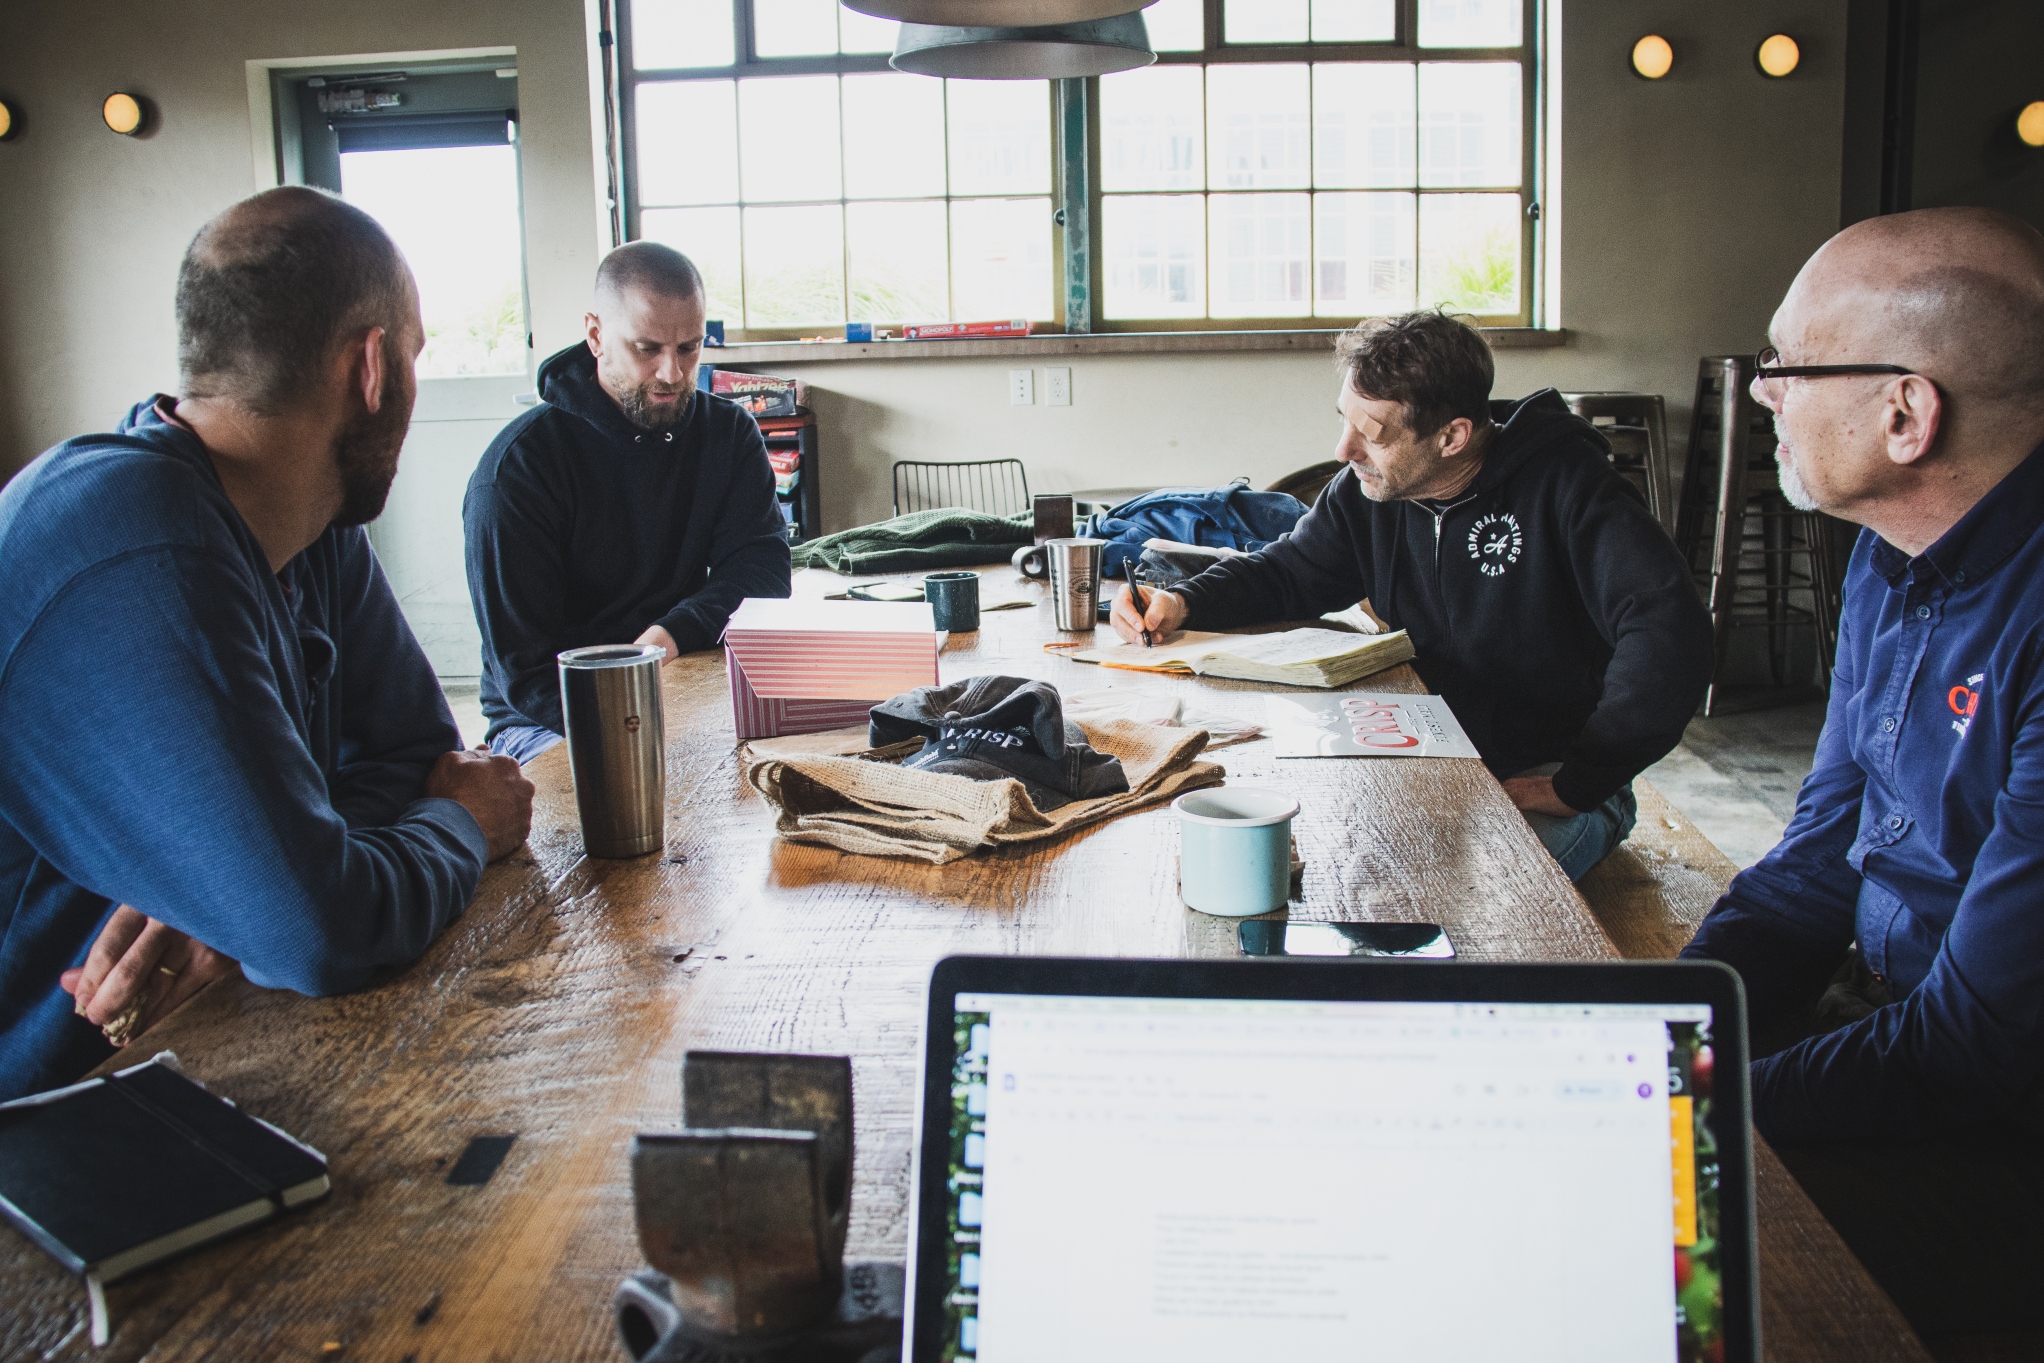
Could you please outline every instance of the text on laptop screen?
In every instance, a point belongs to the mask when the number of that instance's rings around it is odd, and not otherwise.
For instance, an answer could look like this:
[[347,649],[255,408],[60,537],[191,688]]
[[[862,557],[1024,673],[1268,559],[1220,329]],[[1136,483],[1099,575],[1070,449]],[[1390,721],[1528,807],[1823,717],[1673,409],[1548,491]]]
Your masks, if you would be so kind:
[[1720,1355],[1723,1304],[1717,1250],[1718,1170],[1710,1121],[1710,1008],[1706,1005],[1282,1001],[957,994],[951,1114],[945,1358],[997,1363],[1037,1360],[1357,1357],[1544,1360],[1708,1360]]

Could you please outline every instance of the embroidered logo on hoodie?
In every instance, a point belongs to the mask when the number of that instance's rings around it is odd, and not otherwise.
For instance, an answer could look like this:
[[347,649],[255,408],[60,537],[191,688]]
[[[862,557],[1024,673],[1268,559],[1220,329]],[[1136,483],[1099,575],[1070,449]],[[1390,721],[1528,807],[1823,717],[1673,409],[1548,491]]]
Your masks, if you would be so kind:
[[1502,576],[1508,567],[1519,562],[1523,549],[1523,531],[1514,514],[1507,512],[1492,512],[1478,519],[1471,528],[1467,541],[1469,553],[1485,576],[1494,578]]

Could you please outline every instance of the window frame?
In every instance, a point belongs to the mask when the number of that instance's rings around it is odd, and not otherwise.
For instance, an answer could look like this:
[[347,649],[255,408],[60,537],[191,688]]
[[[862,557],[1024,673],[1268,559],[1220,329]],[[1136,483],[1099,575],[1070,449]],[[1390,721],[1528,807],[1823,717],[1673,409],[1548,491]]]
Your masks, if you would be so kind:
[[[632,0],[616,0],[617,109],[624,240],[641,240],[641,214],[637,170],[636,90],[639,85],[686,81],[739,80],[773,76],[834,75],[892,72],[888,54],[834,54],[817,56],[760,58],[756,54],[752,0],[732,0],[736,62],[728,66],[634,69],[632,53]],[[1047,323],[1037,319],[1033,330],[1039,335],[1065,332],[1065,296],[1061,285],[1066,248],[1062,227],[1056,218],[1061,197],[1060,153],[1056,138],[1055,116],[1060,81],[1049,81],[1044,118],[1050,142],[1050,184],[1043,197],[1049,201],[1052,213],[1051,252],[1053,318]],[[748,328],[726,322],[727,342],[795,341],[835,324],[812,323],[806,326]],[[938,202],[946,205],[947,235],[951,203],[1016,195],[953,195],[947,192],[940,196],[922,196],[879,202]],[[887,325],[928,319],[876,319]],[[743,230],[740,234],[740,270],[743,277]],[[840,197],[839,203],[866,202]],[[844,267],[849,281],[849,258]]]
[[[1395,39],[1352,43],[1230,44],[1224,40],[1224,0],[1202,0],[1205,46],[1197,51],[1157,53],[1156,65],[1194,65],[1381,62],[1512,61],[1521,67],[1520,308],[1516,313],[1475,315],[1470,321],[1489,328],[1538,328],[1545,323],[1546,244],[1543,226],[1547,85],[1546,0],[1522,0],[1521,44],[1502,48],[1420,47],[1417,42],[1418,0],[1395,0]],[[1036,326],[1037,334],[1288,331],[1337,330],[1353,322],[1320,316],[1103,319],[1099,312],[1105,284],[1105,254],[1101,247],[1103,212],[1100,77],[1051,81],[1045,116],[1050,128],[1053,318]],[[614,17],[620,205],[624,240],[641,239],[637,165],[636,90],[641,84],[804,75],[841,75],[892,70],[886,53],[763,58],[757,57],[752,0],[731,0],[736,61],[726,66],[636,70],[632,56],[633,0],[617,0]],[[746,328],[726,325],[734,343],[796,340],[817,327]],[[1413,185],[1415,199],[1428,194],[1483,192],[1464,186],[1425,187]],[[1199,195],[1320,192],[1310,185],[1303,191],[1201,189]],[[1083,138],[1085,165],[1071,168],[1067,151]],[[1120,195],[1196,191],[1123,191]],[[1213,268],[1209,240],[1203,268]],[[1317,215],[1309,215],[1309,232],[1317,232]],[[957,202],[948,192],[935,202]]]

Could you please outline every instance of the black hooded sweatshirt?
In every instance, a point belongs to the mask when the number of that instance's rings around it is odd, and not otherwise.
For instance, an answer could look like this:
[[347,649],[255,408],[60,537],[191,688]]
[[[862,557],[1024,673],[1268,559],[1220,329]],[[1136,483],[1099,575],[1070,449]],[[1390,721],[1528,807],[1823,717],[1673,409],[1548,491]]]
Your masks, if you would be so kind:
[[790,556],[764,444],[754,419],[734,402],[697,391],[684,418],[667,430],[650,433],[631,424],[597,381],[593,354],[579,343],[550,357],[539,370],[541,405],[515,419],[494,440],[470,479],[463,506],[468,584],[482,639],[481,704],[493,735],[507,724],[530,723],[561,733],[563,724],[556,653],[574,647],[631,642],[655,623],[667,630],[682,653],[713,647],[741,599],[790,595]]
[[1189,601],[1188,627],[1220,630],[1262,621],[1310,619],[1365,598],[1392,627],[1409,631],[1425,683],[1445,697],[1476,747],[1500,776],[1548,763],[1561,763],[1553,779],[1557,797],[1579,811],[1593,809],[1676,745],[1709,680],[1714,648],[1710,622],[1680,554],[1635,490],[1608,462],[1608,442],[1549,389],[1517,402],[1491,403],[1498,430],[1473,485],[1445,506],[1421,501],[1373,502],[1363,495],[1353,468],[1343,468],[1294,531],[1257,554],[1224,562],[1173,588]]

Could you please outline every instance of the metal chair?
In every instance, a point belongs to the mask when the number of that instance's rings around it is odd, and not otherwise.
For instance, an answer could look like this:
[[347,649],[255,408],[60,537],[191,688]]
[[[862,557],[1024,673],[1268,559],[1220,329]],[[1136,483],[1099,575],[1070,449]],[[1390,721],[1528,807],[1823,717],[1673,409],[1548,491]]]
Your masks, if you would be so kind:
[[1033,506],[1022,461],[1011,459],[946,463],[897,460],[892,467],[894,514],[898,516],[918,511],[958,507],[1004,516],[1028,512]]
[[1660,394],[1595,392],[1561,394],[1571,411],[1606,435],[1612,446],[1611,459],[1618,472],[1641,489],[1651,513],[1672,536],[1675,531],[1672,488],[1672,468],[1666,432],[1665,400]]
[[1677,521],[1677,543],[1706,598],[1717,642],[1717,667],[1704,701],[1704,715],[1722,713],[1730,696],[1724,678],[1734,628],[1766,628],[1772,689],[1744,696],[1739,709],[1811,698],[1820,689],[1793,683],[1789,673],[1791,632],[1810,629],[1824,686],[1836,656],[1839,580],[1831,532],[1820,514],[1793,509],[1780,491],[1771,415],[1750,396],[1753,356],[1720,356],[1701,359]]

